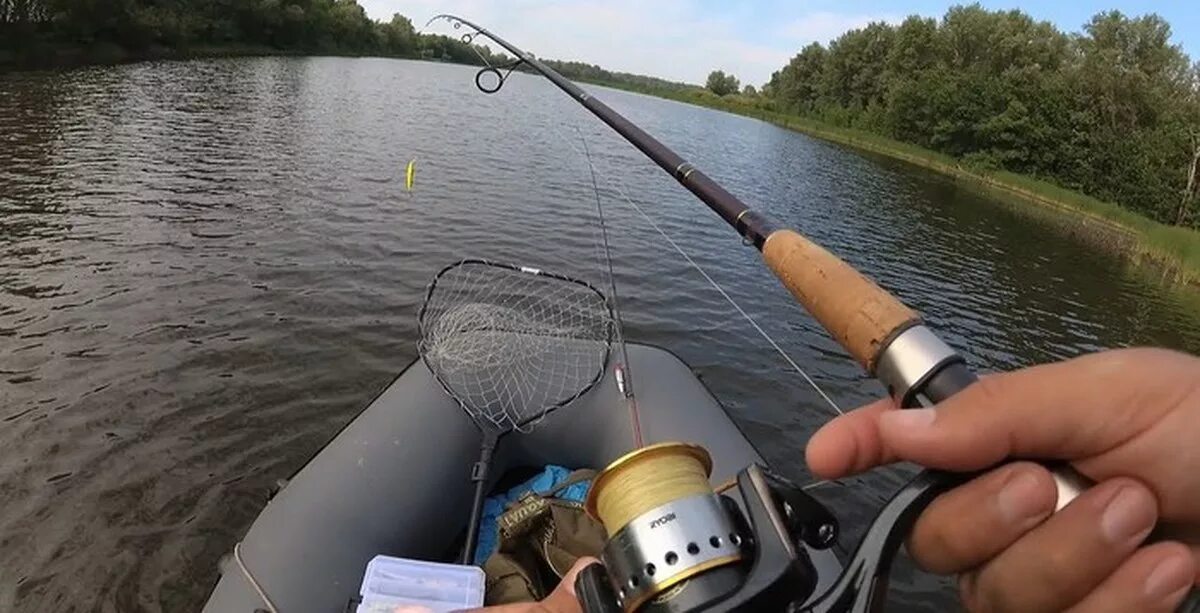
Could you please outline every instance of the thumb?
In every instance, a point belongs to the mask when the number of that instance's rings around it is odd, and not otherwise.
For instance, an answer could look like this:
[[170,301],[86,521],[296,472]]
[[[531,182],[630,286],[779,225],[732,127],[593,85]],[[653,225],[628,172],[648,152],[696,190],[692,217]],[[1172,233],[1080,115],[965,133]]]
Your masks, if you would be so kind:
[[1176,406],[1194,384],[1198,361],[1192,356],[1156,349],[1131,349],[1094,354],[1071,360],[987,377],[934,408],[897,410],[889,401],[878,402],[834,420],[811,438],[807,454],[811,470],[822,477],[836,478],[902,459],[935,468],[961,471],[982,469],[1011,457],[1081,460],[1112,450],[1150,428]]
[[598,562],[597,558],[583,557],[576,561],[570,570],[566,573],[553,592],[542,601],[539,613],[576,613],[582,610],[575,593],[575,581],[580,571],[589,566]]

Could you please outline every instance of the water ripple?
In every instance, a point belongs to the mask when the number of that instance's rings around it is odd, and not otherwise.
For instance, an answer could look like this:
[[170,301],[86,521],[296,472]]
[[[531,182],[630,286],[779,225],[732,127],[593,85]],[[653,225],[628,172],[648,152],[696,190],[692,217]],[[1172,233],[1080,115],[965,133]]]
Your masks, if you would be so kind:
[[[777,468],[803,480],[802,443],[830,414],[826,406],[621,199],[615,184],[631,195],[767,329],[841,405],[850,407],[882,393],[764,271],[756,255],[659,170],[545,82],[519,73],[498,96],[478,96],[468,68],[391,60],[268,58],[155,63],[0,75],[0,575],[0,610],[191,610],[201,603],[216,576],[216,565],[262,507],[273,481],[292,473],[415,356],[415,316],[430,275],[454,258],[481,256],[555,269],[603,284],[589,170],[568,139],[587,138],[600,177],[629,337],[667,346],[690,362]],[[914,305],[982,370],[1006,369],[1106,347],[1150,343],[1200,351],[1200,309],[1114,261],[943,178],[819,142],[756,121],[624,92],[602,90],[602,97],[748,200],[827,245]],[[821,493],[846,511],[850,537],[908,472],[890,469]],[[899,611],[949,608],[948,585],[902,567],[897,572]],[[403,167],[418,159],[416,189],[403,189]]]

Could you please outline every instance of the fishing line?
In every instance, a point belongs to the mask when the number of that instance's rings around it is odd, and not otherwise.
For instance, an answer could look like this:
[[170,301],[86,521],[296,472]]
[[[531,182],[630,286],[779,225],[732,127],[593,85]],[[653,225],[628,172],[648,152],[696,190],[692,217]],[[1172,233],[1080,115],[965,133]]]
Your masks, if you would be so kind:
[[[618,182],[610,180],[609,184],[623,197],[627,204],[642,216],[648,224],[670,244],[679,255],[685,259],[772,347],[820,396],[839,416],[845,413],[797,363],[756,321],[750,314],[741,307],[738,303],[639,206],[631,198]],[[590,155],[580,151],[570,140],[564,136],[556,124],[555,128],[559,135],[576,153],[585,157],[595,182],[596,170]],[[597,190],[597,200],[599,200],[599,195]]]
[[607,266],[611,295],[613,316],[615,321],[616,337],[622,356],[622,364],[616,372],[619,391],[626,397],[630,413],[636,448],[640,448],[644,445],[633,381],[632,369],[623,332],[624,325],[619,305],[618,293],[613,266],[611,251],[595,168],[591,161],[590,150],[581,130],[576,126],[577,131],[589,166],[599,224],[604,260]]

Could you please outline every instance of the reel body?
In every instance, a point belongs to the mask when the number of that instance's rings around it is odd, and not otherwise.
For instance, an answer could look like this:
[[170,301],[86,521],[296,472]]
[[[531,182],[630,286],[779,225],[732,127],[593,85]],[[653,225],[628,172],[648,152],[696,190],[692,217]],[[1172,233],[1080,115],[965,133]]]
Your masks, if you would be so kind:
[[627,611],[637,610],[650,599],[660,598],[676,587],[705,572],[736,563],[742,559],[742,538],[724,504],[716,495],[710,493],[685,497],[654,508],[632,521],[611,537],[602,552],[601,559],[614,583],[619,603]]
[[576,592],[588,613],[680,613],[696,611],[783,610],[810,601],[819,579],[806,548],[825,549],[835,544],[838,530],[835,518],[814,498],[755,464],[739,472],[735,489],[716,495],[707,484],[712,462],[702,448],[675,442],[643,448],[614,462],[594,482],[586,508],[605,525],[610,537],[601,555],[601,564],[586,568],[576,579]]

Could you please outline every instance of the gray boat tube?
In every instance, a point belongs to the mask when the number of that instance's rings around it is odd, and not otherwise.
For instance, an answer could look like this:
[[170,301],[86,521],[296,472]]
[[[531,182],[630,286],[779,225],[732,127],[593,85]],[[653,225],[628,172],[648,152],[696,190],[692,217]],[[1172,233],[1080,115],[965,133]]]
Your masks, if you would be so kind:
[[[368,560],[379,554],[435,561],[452,561],[469,512],[472,487],[467,477],[481,438],[480,432],[444,392],[422,362],[416,360],[273,496],[221,569],[222,575],[203,610],[207,613],[250,613],[258,609],[283,613],[328,613],[353,610]],[[641,431],[647,443],[675,440],[693,442],[708,448],[714,460],[713,483],[725,481],[749,464],[765,462],[706,387],[683,361],[665,350],[631,343],[628,348],[639,402]],[[601,468],[635,447],[630,417],[610,368],[603,381],[573,404],[549,414],[534,432],[506,434],[495,456],[495,476],[517,467],[563,466]],[[809,551],[823,578],[833,579],[840,568],[831,551]]]

